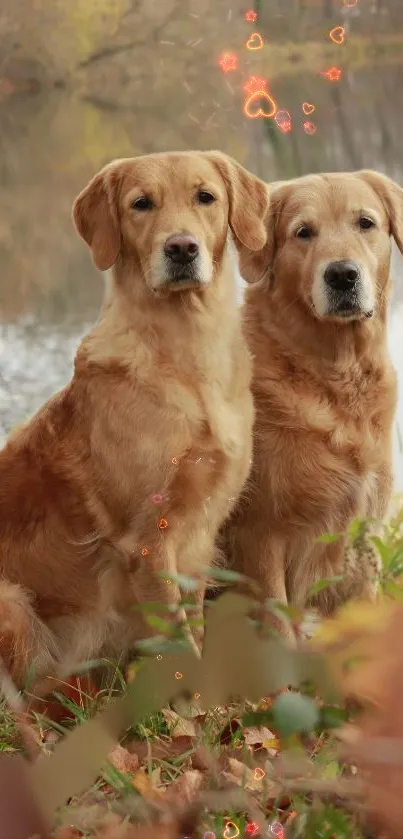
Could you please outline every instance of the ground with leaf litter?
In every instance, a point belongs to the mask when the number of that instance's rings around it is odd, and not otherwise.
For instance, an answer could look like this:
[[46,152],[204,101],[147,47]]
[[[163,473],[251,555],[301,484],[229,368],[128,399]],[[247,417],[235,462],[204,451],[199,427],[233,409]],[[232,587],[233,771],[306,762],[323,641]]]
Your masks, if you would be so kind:
[[[79,787],[90,762],[94,781],[58,808],[54,839],[90,837],[101,839],[230,839],[256,837],[351,839],[402,835],[403,805],[401,792],[403,781],[403,652],[401,641],[403,614],[401,575],[403,564],[402,513],[397,514],[377,543],[383,564],[382,589],[384,593],[378,605],[348,604],[335,619],[325,622],[313,639],[290,654],[277,645],[263,648],[252,627],[246,645],[250,670],[230,618],[225,621],[222,654],[211,657],[212,671],[208,679],[202,669],[193,671],[183,697],[161,708],[165,694],[154,691],[151,664],[139,663],[123,674],[117,669],[106,690],[96,688],[90,675],[72,678],[44,708],[44,714],[23,719],[9,695],[2,708],[0,747],[4,754],[28,750],[32,776],[44,779],[39,795],[43,804],[52,794],[49,771],[60,761],[61,745],[70,748],[69,771]],[[271,655],[269,685],[276,688],[257,700],[258,681],[244,693],[245,678],[253,678],[254,667]],[[166,646],[151,663],[175,667],[172,679],[186,682],[186,663]],[[299,667],[301,690],[276,687],[276,666],[285,679],[290,665]],[[230,694],[251,695],[254,701],[232,700],[229,705],[221,701],[220,670],[230,673]],[[138,697],[143,692],[131,725],[130,700],[136,685]],[[72,732],[85,734],[80,747],[72,747]],[[337,700],[328,692],[328,678],[336,688]],[[116,708],[126,712],[116,724]],[[195,691],[194,673],[200,681],[200,691]],[[94,774],[98,752],[101,767]],[[113,736],[122,728],[125,719],[123,737]],[[101,729],[98,719],[110,720]],[[234,665],[226,670],[229,657]]]

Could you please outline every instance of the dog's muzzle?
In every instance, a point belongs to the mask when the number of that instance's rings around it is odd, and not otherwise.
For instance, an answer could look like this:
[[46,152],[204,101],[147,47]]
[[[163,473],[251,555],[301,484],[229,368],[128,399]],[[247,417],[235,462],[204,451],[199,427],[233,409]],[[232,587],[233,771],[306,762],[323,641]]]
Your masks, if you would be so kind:
[[166,241],[163,248],[166,271],[166,279],[168,283],[182,288],[197,285],[200,281],[198,274],[200,251],[198,242],[192,234],[182,233],[169,236]]
[[346,260],[342,260],[329,263],[325,270],[323,277],[327,293],[328,303],[328,313],[342,317],[349,317],[360,314],[369,317],[372,313],[365,312],[362,304],[363,292],[363,286],[361,272],[359,267],[355,262]]

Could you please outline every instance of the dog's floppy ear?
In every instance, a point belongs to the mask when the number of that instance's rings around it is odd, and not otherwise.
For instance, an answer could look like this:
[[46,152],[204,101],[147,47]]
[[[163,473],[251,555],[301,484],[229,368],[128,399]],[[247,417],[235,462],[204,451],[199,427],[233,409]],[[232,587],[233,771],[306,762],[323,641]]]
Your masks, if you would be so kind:
[[403,188],[386,176],[380,173],[370,170],[362,170],[357,174],[370,185],[382,200],[389,217],[390,223],[390,231],[395,240],[400,252],[403,253]]
[[265,223],[266,233],[266,241],[261,251],[256,254],[244,248],[240,250],[239,257],[240,272],[244,280],[249,284],[257,282],[260,280],[271,283],[273,266],[276,254],[277,244],[277,232],[278,222],[281,214],[284,201],[289,194],[293,181],[279,181],[269,183],[268,187],[270,198],[270,204]]
[[231,229],[238,243],[253,251],[260,251],[264,246],[267,239],[267,229],[266,222],[269,206],[269,193],[265,183],[245,169],[234,159],[220,152],[214,152],[206,153],[218,170],[226,186],[229,202],[229,221]]
[[98,173],[78,196],[73,205],[73,219],[78,232],[90,248],[95,263],[99,270],[104,271],[113,266],[116,261],[120,248],[121,239],[120,228],[117,210],[117,192],[119,180],[119,173],[117,165],[111,164]]

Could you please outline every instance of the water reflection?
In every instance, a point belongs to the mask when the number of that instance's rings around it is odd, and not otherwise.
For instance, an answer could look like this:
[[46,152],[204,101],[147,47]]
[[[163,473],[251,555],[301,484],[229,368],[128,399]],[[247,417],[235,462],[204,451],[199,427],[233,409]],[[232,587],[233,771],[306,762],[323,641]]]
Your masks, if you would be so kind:
[[[165,23],[154,24],[150,4],[143,4],[142,39],[128,36],[135,5],[103,47],[80,62],[80,71],[69,85],[12,96],[2,103],[2,78],[0,69],[0,272],[0,439],[70,378],[75,346],[96,317],[102,294],[102,280],[73,229],[70,216],[72,200],[93,173],[111,158],[167,149],[222,148],[268,181],[313,172],[369,167],[379,169],[403,183],[401,140],[403,129],[403,96],[401,47],[403,28],[394,0],[387,5],[380,0],[366,4],[366,13],[357,10],[341,22],[339,3],[304,0],[274,0],[260,12],[261,31],[270,46],[259,55],[247,54],[241,4],[225,1],[214,5],[208,0],[170,0],[164,5]],[[242,113],[244,79],[256,73],[270,79],[270,89],[279,106],[291,114],[292,131],[284,134],[273,121],[247,120]],[[391,308],[390,343],[393,359],[403,384],[403,357],[400,334],[403,326],[403,259],[394,254],[395,289]],[[229,48],[237,50],[240,71],[225,77],[216,64],[221,50]],[[342,22],[347,25],[348,43],[342,47],[324,45],[330,28]],[[315,135],[304,132],[302,102],[314,103]],[[320,73],[334,63],[342,69],[341,83],[329,83]],[[403,490],[403,459],[396,434],[396,467],[398,486]],[[403,431],[403,390],[401,386],[398,419]]]

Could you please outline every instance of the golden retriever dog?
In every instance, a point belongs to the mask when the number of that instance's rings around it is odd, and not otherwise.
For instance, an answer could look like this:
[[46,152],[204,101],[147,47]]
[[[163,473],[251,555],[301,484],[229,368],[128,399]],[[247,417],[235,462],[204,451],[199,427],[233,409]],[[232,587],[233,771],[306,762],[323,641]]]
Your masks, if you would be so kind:
[[[75,201],[73,215],[76,228],[91,250],[96,265],[101,271],[112,270],[99,322],[78,348],[72,381],[11,438],[0,454],[0,652],[18,685],[22,685],[31,666],[37,677],[73,669],[83,659],[125,652],[147,632],[140,604],[158,601],[174,608],[180,602],[180,589],[163,574],[195,574],[213,561],[217,531],[235,502],[250,469],[253,416],[250,356],[242,334],[241,313],[236,296],[237,261],[236,247],[261,251],[267,238],[268,192],[260,181],[223,153],[165,153],[114,161],[95,176]],[[204,589],[202,583],[197,598],[201,614]]]
[[323,534],[345,534],[355,519],[366,517],[383,518],[392,488],[392,430],[396,401],[396,381],[387,346],[387,320],[391,235],[403,251],[403,190],[386,177],[370,170],[353,173],[314,175],[272,185],[270,192],[269,239],[260,256],[260,279],[247,255],[241,262],[241,274],[249,281],[258,281],[247,290],[244,311],[247,340],[253,357],[253,392],[256,412],[253,463],[249,481],[224,531],[224,547],[235,568],[258,583],[264,596],[298,608],[304,606],[312,586],[321,579],[344,575],[344,580],[319,594],[315,602],[325,615],[350,596],[375,597],[379,564],[372,542],[360,534],[353,550],[346,537],[326,543],[317,539]]

